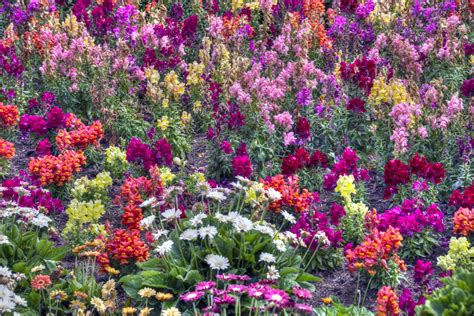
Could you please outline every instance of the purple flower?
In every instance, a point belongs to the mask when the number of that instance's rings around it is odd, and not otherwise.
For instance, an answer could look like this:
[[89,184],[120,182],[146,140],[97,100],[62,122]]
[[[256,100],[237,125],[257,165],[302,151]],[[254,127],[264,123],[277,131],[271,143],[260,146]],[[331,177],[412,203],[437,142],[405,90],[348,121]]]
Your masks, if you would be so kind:
[[196,286],[196,291],[207,291],[212,289],[215,288],[216,284],[215,282],[211,281],[206,281],[202,282],[199,282]]
[[204,292],[196,291],[192,292],[188,292],[180,296],[180,299],[187,302],[192,301],[196,301],[200,299],[204,294]]
[[297,104],[301,106],[307,106],[311,104],[312,98],[312,91],[309,89],[305,87],[303,87],[298,93],[296,97],[297,101]]
[[429,261],[417,260],[414,269],[414,281],[420,285],[426,285],[429,281],[429,277],[434,273],[434,269],[432,266],[432,262]]
[[228,155],[232,153],[233,152],[231,144],[227,140],[223,140],[220,145],[221,150],[226,154]]
[[404,288],[399,298],[399,305],[400,309],[407,313],[408,316],[414,316],[415,314],[416,302],[413,300],[412,293],[408,288]]

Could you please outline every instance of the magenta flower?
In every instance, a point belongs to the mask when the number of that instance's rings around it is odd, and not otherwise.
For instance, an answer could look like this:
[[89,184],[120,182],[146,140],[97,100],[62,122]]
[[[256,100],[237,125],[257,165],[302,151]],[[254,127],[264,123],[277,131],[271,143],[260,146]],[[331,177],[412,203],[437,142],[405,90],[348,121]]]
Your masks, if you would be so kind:
[[187,302],[192,301],[196,301],[200,299],[204,294],[204,292],[196,291],[192,291],[194,292],[189,292],[184,294],[180,296],[180,299]]
[[277,289],[268,289],[264,295],[265,300],[275,304],[277,306],[281,307],[285,307],[289,302],[289,297],[287,293],[285,291]]
[[202,282],[199,282],[196,286],[196,291],[207,291],[212,289],[215,288],[216,284],[215,282],[211,281],[206,281]]
[[239,281],[239,276],[234,274],[218,274],[216,277],[221,280],[226,281],[232,280],[235,281]]
[[417,260],[415,265],[414,272],[414,278],[415,282],[421,285],[427,285],[425,284],[429,282],[429,276],[433,274],[434,273],[434,269],[432,266],[432,262],[429,261]]
[[226,293],[225,293],[220,296],[214,298],[214,303],[217,305],[227,305],[234,304],[235,302],[235,298],[231,296]]
[[234,293],[238,294],[242,294],[246,292],[247,291],[247,287],[243,285],[237,284],[238,285],[232,284],[227,287],[228,291]]
[[293,287],[293,292],[295,296],[301,299],[306,300],[311,299],[312,297],[312,293],[308,290],[304,289],[300,287]]
[[240,155],[242,156],[238,156],[234,157],[232,164],[234,177],[235,176],[241,176],[249,178],[252,173],[252,165],[250,160],[248,156],[246,155]]
[[300,312],[311,313],[313,312],[313,310],[311,306],[307,304],[295,304],[294,309]]

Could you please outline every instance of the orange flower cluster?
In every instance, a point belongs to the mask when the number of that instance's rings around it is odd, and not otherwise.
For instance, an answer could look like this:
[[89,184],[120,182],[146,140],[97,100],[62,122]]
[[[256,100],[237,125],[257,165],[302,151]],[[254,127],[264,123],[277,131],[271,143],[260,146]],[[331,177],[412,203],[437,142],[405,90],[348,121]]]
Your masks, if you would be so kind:
[[363,243],[359,245],[354,249],[348,249],[346,252],[346,258],[348,262],[348,267],[351,272],[361,269],[367,270],[370,275],[375,275],[380,268],[387,270],[389,269],[388,261],[390,260],[396,263],[403,272],[406,268],[404,261],[399,258],[397,252],[402,245],[403,238],[398,229],[391,226],[384,232],[379,232],[378,230],[374,230],[372,234],[365,239]]
[[282,175],[278,175],[266,180],[259,181],[264,184],[264,188],[267,189],[272,188],[281,193],[282,197],[280,200],[272,202],[269,206],[269,210],[275,212],[279,213],[283,207],[291,207],[296,212],[303,212],[307,210],[315,198],[314,194],[305,189],[300,192],[300,188],[298,184],[299,179],[296,175],[286,178]]
[[111,263],[110,259],[117,260],[121,265],[126,264],[131,260],[140,261],[145,261],[148,257],[148,248],[144,242],[140,239],[140,222],[143,217],[140,205],[146,199],[159,194],[162,192],[162,185],[160,177],[159,169],[157,166],[150,168],[150,179],[145,177],[133,178],[128,178],[122,186],[120,191],[120,195],[116,196],[115,200],[117,204],[124,205],[124,213],[122,216],[122,223],[127,229],[116,230],[113,235],[112,239],[106,241],[104,252],[99,256],[98,261],[105,269],[109,268]]
[[398,298],[395,292],[388,286],[384,286],[378,291],[377,298],[377,316],[396,316],[400,315],[400,312],[398,302]]
[[11,105],[4,105],[1,101],[0,103],[0,124],[2,124],[7,127],[9,127],[17,125],[19,117],[18,109],[17,106]]
[[78,151],[68,150],[58,156],[51,155],[47,155],[35,158],[31,158],[28,166],[30,174],[40,180],[42,186],[46,186],[51,184],[55,184],[59,186],[63,186],[67,182],[71,181],[73,177],[73,173],[77,173],[81,171],[81,167],[86,164],[86,158],[83,153],[84,152]]
[[[97,145],[99,141],[104,135],[101,122],[99,121],[94,121],[90,126],[84,125],[79,126],[76,130],[68,131],[63,129],[58,131],[56,138],[56,142],[60,151],[68,149],[79,149],[83,150],[92,145]],[[67,124],[78,125],[68,120]]]
[[138,262],[142,262],[147,260],[149,256],[148,248],[140,238],[140,231],[136,230],[128,231],[124,229],[120,229],[115,231],[112,239],[106,242],[106,248],[107,252],[101,254],[98,258],[99,263],[106,268],[110,266],[109,253],[113,259],[118,261],[120,265],[128,264],[132,259]]
[[456,212],[454,216],[454,232],[457,234],[461,234],[467,237],[470,233],[474,232],[474,209],[465,208],[461,207]]
[[3,158],[8,160],[12,159],[15,155],[15,149],[14,144],[4,140],[0,138],[0,158]]

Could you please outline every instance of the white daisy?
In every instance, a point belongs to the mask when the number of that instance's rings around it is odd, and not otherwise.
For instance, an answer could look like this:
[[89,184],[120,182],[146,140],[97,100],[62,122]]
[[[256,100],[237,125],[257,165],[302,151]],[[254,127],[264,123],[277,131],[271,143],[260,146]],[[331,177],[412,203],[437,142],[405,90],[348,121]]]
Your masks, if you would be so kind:
[[0,266],[0,276],[2,276],[6,278],[10,278],[12,275],[12,273],[9,268],[4,266]]
[[286,220],[292,224],[296,223],[296,221],[295,217],[291,214],[284,210],[281,213]]
[[197,238],[199,234],[198,230],[194,229],[186,229],[180,236],[180,240],[185,240],[189,241],[193,240]]
[[274,237],[275,233],[274,229],[271,227],[270,226],[257,224],[257,225],[254,226],[254,229],[258,231],[263,234],[270,235],[268,236]]
[[161,214],[166,221],[173,221],[179,218],[180,218],[181,214],[182,214],[181,210],[177,209],[169,209],[161,213]]
[[52,219],[45,215],[40,213],[35,217],[32,219],[31,220],[31,224],[32,224],[38,227],[43,228],[48,227],[50,222],[52,221]]
[[225,257],[218,255],[214,254],[210,254],[206,256],[205,260],[211,268],[211,269],[218,270],[224,270],[228,268],[229,266],[229,260]]
[[0,234],[0,245],[3,244],[11,244],[7,236],[6,236],[2,234]]
[[274,240],[273,243],[280,252],[282,252],[286,251],[286,247],[283,241],[278,239],[279,240]]
[[223,192],[217,191],[216,189],[212,189],[214,190],[209,191],[206,196],[207,198],[212,199],[218,201],[223,201],[227,199],[227,198]]
[[230,219],[228,216],[221,213],[217,213],[213,216],[220,222],[223,223],[227,223],[231,220]]
[[141,204],[140,203],[139,207],[144,208],[145,208],[151,205],[156,201],[156,197],[152,197],[146,200]]
[[330,242],[324,231],[318,231],[315,235],[315,236],[318,240],[320,242],[325,246],[330,245]]
[[253,229],[253,222],[249,219],[245,217],[241,216],[239,216],[234,219],[232,223],[234,228],[239,232],[245,232],[249,231]]
[[216,227],[208,225],[209,226],[201,227],[199,230],[199,235],[201,239],[206,239],[204,238],[209,237],[209,239],[213,239],[216,234],[217,236],[218,231],[217,231]]
[[17,295],[15,295],[15,297],[13,299],[14,303],[16,303],[18,305],[25,306],[27,305],[27,301],[21,297]]
[[199,213],[201,214],[198,214],[191,219],[190,220],[191,225],[196,226],[201,225],[204,219],[207,218],[207,215],[203,213]]
[[259,260],[260,262],[273,263],[277,260],[276,259],[272,254],[264,252],[263,251],[260,255]]
[[167,235],[169,232],[169,230],[162,229],[158,229],[155,233],[152,234],[154,239],[154,240],[158,240],[159,238],[163,236],[167,236]]
[[267,279],[272,280],[277,280],[281,277],[280,276],[279,272],[274,265],[270,266],[269,266],[267,274]]
[[155,215],[150,215],[150,216],[143,218],[140,222],[140,226],[146,228],[150,227],[153,223],[156,217]]
[[298,238],[297,235],[289,231],[284,232],[283,234],[285,238],[293,243],[297,243],[298,242]]
[[269,200],[272,201],[277,201],[281,199],[282,198],[282,194],[278,191],[273,188],[269,188],[266,190],[266,194]]
[[162,256],[169,252],[172,249],[173,245],[173,241],[171,240],[167,240],[169,241],[165,241],[162,245],[156,247],[155,252]]

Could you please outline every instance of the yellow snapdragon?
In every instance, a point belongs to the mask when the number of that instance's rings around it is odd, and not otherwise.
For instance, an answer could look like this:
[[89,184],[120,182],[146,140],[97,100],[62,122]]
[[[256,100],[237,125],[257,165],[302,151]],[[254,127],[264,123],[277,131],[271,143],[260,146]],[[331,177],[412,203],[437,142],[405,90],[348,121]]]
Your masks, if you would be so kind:
[[161,118],[162,119],[157,121],[157,127],[161,129],[162,131],[166,131],[170,124],[170,122],[168,116],[164,116]]
[[163,186],[165,186],[165,187],[170,185],[176,177],[171,171],[171,169],[167,167],[161,167],[160,170],[160,176]]
[[335,192],[339,192],[346,202],[351,202],[351,195],[356,193],[356,189],[354,183],[355,180],[353,175],[343,175],[339,177],[335,191]]
[[164,80],[166,88],[171,95],[176,99],[177,99],[182,95],[184,94],[185,90],[185,84],[180,82],[176,73],[173,69],[166,75]]
[[393,105],[401,103],[410,103],[411,99],[405,87],[401,81],[397,80],[393,80],[387,84],[384,77],[380,77],[375,80],[371,89],[368,101],[372,106],[377,106],[383,103],[389,103]]
[[193,86],[200,84],[203,80],[201,76],[202,76],[204,69],[204,65],[201,63],[193,62],[192,64],[188,65],[188,69],[187,84]]

